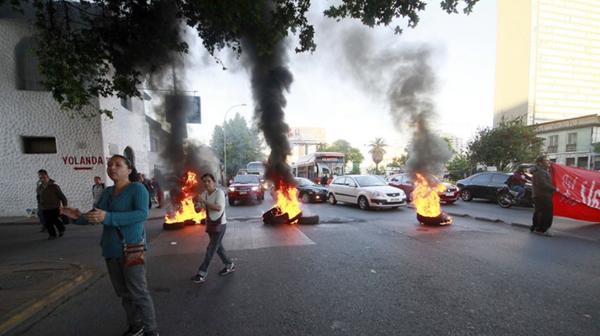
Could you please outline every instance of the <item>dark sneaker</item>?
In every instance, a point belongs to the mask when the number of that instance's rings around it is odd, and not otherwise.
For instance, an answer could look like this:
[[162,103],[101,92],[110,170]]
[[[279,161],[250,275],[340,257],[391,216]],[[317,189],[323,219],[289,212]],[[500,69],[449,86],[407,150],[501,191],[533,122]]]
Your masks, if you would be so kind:
[[224,276],[231,273],[235,271],[235,265],[234,263],[230,263],[232,264],[228,265],[219,272],[219,275]]
[[144,331],[143,326],[131,326],[121,335],[124,336],[140,336],[144,335]]
[[197,274],[192,277],[192,281],[195,283],[202,283],[206,281],[206,274]]

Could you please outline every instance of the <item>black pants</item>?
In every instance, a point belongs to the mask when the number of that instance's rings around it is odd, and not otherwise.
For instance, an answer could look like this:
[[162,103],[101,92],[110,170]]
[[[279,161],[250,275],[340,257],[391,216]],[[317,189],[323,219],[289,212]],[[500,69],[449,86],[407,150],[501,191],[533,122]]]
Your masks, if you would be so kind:
[[66,230],[62,222],[59,218],[60,213],[59,209],[51,209],[49,210],[43,210],[43,216],[46,228],[50,236],[58,236],[55,229],[55,225],[58,230],[58,232],[62,233]]
[[553,219],[553,203],[551,197],[535,197],[533,200],[535,208],[533,216],[532,221],[531,231],[545,232],[551,227]]
[[222,240],[226,230],[226,225],[221,225],[221,229],[220,232],[208,232],[209,238],[210,236],[210,241],[208,245],[203,263],[199,266],[199,272],[206,274],[210,263],[215,251],[219,256],[224,265],[231,265],[231,260],[226,256],[225,251],[222,245]]

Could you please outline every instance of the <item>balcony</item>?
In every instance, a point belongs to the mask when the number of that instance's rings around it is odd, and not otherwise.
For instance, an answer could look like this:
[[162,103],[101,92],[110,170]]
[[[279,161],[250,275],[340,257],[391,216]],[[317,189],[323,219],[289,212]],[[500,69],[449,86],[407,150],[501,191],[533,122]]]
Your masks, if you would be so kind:
[[558,146],[556,145],[549,145],[547,148],[547,153],[557,153],[558,151]]
[[567,144],[566,147],[566,152],[575,152],[577,148],[577,145],[575,144]]

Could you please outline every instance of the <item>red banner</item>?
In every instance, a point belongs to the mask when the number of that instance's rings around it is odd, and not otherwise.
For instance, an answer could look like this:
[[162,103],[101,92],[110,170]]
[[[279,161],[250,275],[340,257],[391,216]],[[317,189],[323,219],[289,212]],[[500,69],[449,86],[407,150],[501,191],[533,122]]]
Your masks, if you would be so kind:
[[557,188],[558,192],[554,194],[553,202],[554,206],[554,215],[592,222],[600,222],[600,172],[552,163],[550,168],[554,185]]

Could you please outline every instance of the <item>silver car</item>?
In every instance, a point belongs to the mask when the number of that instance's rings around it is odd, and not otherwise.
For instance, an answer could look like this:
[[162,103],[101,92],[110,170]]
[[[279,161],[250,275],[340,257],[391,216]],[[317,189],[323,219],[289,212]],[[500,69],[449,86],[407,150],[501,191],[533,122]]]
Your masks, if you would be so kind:
[[357,204],[361,209],[378,208],[397,208],[407,204],[406,194],[400,189],[389,186],[381,179],[376,176],[370,175],[346,175],[335,178],[328,187],[328,199],[329,203],[334,204],[338,202]]

